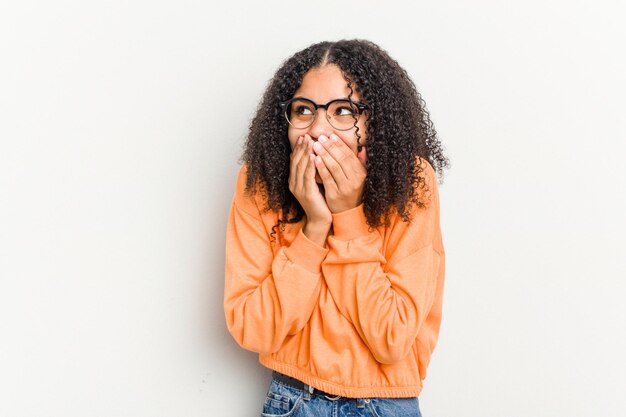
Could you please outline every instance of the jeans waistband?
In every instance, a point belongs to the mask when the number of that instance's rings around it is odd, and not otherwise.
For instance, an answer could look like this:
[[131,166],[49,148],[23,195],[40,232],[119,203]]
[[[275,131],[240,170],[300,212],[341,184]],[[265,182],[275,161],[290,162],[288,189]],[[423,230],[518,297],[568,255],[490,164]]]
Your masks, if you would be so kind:
[[274,379],[284,384],[300,390],[307,391],[311,394],[315,393],[317,394],[326,396],[329,399],[336,399],[341,396],[336,396],[314,388],[297,379],[283,374],[273,370],[272,376]]

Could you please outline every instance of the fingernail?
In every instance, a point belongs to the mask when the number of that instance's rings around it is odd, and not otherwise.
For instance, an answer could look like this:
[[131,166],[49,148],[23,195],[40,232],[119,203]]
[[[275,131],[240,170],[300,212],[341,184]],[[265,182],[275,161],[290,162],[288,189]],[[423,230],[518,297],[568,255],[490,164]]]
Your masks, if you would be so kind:
[[303,138],[304,137],[300,136],[297,141],[297,144],[301,144],[303,142]]
[[332,141],[336,141],[338,140],[338,136],[334,134],[333,135],[332,133],[330,137]]
[[318,141],[322,143],[325,143],[328,139],[324,136],[322,135],[318,137]]
[[321,145],[317,142],[316,141],[313,145],[314,149],[319,152],[320,151],[323,149],[322,145]]

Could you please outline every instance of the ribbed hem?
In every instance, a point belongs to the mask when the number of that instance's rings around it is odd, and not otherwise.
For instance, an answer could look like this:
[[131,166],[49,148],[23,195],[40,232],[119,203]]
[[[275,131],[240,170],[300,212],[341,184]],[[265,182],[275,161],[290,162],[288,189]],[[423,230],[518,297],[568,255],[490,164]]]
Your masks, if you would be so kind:
[[333,222],[334,238],[345,241],[354,239],[361,236],[364,236],[370,233],[369,228],[366,222],[366,217],[364,211],[364,205],[360,204],[359,206],[337,213],[332,213]]
[[402,398],[415,397],[419,395],[422,389],[422,384],[415,386],[391,387],[392,386],[377,387],[373,386],[363,387],[348,387],[324,380],[318,377],[311,375],[295,366],[282,363],[268,356],[260,354],[259,357],[259,362],[266,367],[297,379],[317,389],[333,395],[351,398]]

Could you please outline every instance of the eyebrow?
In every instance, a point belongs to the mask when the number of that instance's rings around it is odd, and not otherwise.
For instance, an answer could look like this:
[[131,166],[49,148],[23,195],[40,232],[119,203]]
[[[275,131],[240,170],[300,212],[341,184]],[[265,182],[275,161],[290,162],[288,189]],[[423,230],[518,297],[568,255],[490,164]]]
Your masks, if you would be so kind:
[[[338,100],[344,100],[354,102],[358,102],[358,100],[350,99],[347,97],[342,97],[344,98],[339,98],[333,99],[328,102],[330,102]],[[293,99],[305,99],[313,102],[317,104],[319,104],[318,103],[311,99],[307,97],[303,96],[294,96]]]

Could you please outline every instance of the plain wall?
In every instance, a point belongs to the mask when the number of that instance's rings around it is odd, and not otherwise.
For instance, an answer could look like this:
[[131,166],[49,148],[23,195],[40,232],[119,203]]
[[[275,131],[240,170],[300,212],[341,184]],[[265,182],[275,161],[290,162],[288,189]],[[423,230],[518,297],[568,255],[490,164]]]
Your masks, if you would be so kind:
[[285,58],[316,41],[366,37],[382,46],[409,72],[423,96],[452,165],[440,188],[447,267],[443,327],[420,398],[424,416],[626,416],[626,346],[625,167],[624,7],[617,1],[297,2],[109,1],[73,1],[6,1],[0,10],[0,416],[77,417],[245,416],[259,414],[270,376],[253,353],[241,350],[227,332],[222,307],[225,226],[243,141],[251,118],[270,77]]

